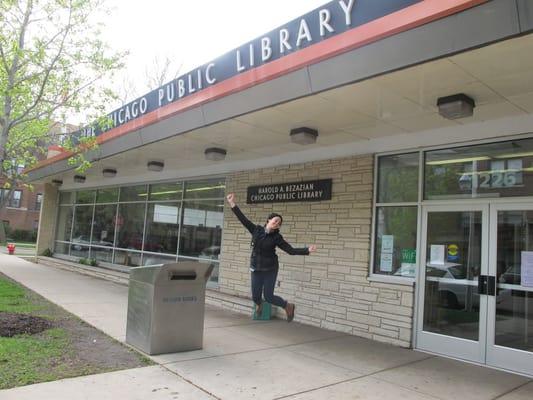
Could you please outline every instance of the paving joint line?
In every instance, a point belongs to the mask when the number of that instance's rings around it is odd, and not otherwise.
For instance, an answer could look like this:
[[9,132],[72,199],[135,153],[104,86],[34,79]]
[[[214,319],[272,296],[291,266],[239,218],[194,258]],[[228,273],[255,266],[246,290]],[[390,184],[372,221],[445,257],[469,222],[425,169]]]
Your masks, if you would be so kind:
[[162,368],[166,369],[166,370],[182,379],[184,381],[195,387],[213,398],[218,400],[222,400],[223,399],[219,397],[200,386],[196,384],[195,383],[179,374],[179,373],[168,368],[164,365],[159,364]]
[[[391,367],[387,368],[368,374],[363,374],[360,376],[340,381],[312,389],[307,390],[275,398],[274,400],[279,400],[287,398],[301,394],[308,393],[340,384],[358,380],[369,377],[386,371],[391,370],[420,362],[436,357],[433,355],[421,360],[415,360],[411,361]],[[439,397],[428,393],[423,392],[407,387],[381,379],[373,377],[381,381],[401,387],[415,393],[427,395],[436,399],[443,399]],[[354,372],[359,373],[358,371],[338,365],[334,363],[322,360],[311,356],[307,357],[330,364],[334,366],[338,367]],[[294,351],[288,350],[292,352]]]
[[506,392],[496,396],[491,400],[496,400],[501,398],[506,395],[511,393],[533,382],[532,378],[531,380],[530,378],[528,381],[514,388],[509,390]]

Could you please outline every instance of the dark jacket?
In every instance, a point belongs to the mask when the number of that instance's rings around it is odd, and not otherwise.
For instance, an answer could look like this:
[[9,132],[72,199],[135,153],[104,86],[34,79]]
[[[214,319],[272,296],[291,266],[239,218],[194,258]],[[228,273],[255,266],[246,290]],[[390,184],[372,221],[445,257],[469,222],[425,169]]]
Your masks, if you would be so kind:
[[244,226],[252,235],[252,252],[250,262],[250,269],[253,271],[267,271],[274,270],[279,268],[278,258],[276,254],[276,246],[291,255],[309,255],[309,251],[307,247],[301,248],[294,248],[284,240],[283,236],[276,230],[266,233],[264,226],[256,225],[249,220],[247,218],[237,206],[231,208],[235,215]]

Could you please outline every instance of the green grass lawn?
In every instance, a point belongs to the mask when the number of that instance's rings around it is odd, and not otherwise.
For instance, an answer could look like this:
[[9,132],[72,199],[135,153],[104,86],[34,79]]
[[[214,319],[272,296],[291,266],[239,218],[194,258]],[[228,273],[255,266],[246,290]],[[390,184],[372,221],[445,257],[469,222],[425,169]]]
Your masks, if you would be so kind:
[[22,287],[0,277],[0,311],[7,312],[30,314],[32,312],[37,312],[43,308],[31,300],[26,294]]
[[[56,379],[58,371],[50,365],[60,360],[64,351],[68,346],[67,333],[61,329],[50,329],[39,335],[19,335],[12,337],[0,337],[0,389]],[[43,306],[32,301],[21,287],[4,279],[0,279],[0,311],[13,313],[34,314],[43,310]]]
[[[43,318],[52,321],[53,327],[35,335],[22,334],[11,337],[0,337],[0,390],[25,385],[90,374],[148,365],[152,364],[150,360],[143,357],[84,323],[76,317],[0,274],[0,313],[26,314]],[[88,344],[80,345],[80,343],[88,343],[94,347],[87,349]],[[88,353],[96,354],[94,357],[88,357]]]
[[36,247],[36,243],[28,242],[23,242],[9,241],[9,240],[2,246],[6,246],[8,242],[9,243],[13,243],[15,244],[17,248],[34,248]]

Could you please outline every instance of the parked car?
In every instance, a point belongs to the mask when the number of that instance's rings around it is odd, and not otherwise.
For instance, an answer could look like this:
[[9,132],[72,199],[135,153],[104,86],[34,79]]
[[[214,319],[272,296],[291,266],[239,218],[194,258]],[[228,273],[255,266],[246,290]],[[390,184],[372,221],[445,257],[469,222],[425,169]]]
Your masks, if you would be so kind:
[[202,258],[213,259],[218,260],[219,258],[220,253],[221,249],[220,246],[210,246],[205,248],[199,253],[199,257]]

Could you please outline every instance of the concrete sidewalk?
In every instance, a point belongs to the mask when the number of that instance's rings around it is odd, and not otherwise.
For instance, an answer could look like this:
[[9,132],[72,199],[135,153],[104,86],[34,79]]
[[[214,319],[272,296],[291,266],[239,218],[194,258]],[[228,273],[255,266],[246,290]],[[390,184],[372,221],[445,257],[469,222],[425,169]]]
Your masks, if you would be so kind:
[[[478,399],[529,400],[533,398],[533,380],[521,376],[383,344],[339,333],[279,320],[265,321],[251,321],[249,317],[233,313],[207,305],[203,350],[151,357],[160,365],[76,378],[0,391],[0,400],[51,399],[218,399],[334,399]],[[125,337],[127,306],[127,286],[66,270],[34,264],[16,257],[0,254],[0,271],[83,319],[116,339],[123,341]]]

